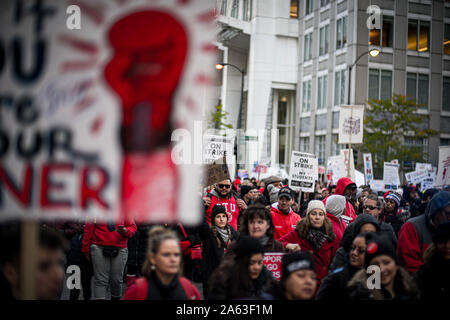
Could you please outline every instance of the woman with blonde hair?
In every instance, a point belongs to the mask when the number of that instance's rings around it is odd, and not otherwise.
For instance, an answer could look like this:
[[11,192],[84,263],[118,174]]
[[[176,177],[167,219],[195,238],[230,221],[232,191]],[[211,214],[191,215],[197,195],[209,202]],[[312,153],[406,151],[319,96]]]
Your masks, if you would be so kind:
[[174,231],[165,228],[161,226],[154,226],[149,233],[149,242],[147,255],[147,259],[144,264],[142,270],[143,277],[137,279],[136,283],[127,289],[122,300],[200,300],[200,296],[198,290],[188,279],[181,276],[182,264],[182,255],[179,243],[179,239]]
[[326,215],[326,211],[322,201],[316,200],[311,200],[308,205],[306,217],[297,223],[296,228],[278,240],[285,246],[286,250],[290,252],[303,251],[308,251],[312,253],[316,262],[317,280],[317,289],[319,287],[323,278],[327,275],[329,267],[339,246],[339,243],[333,230],[333,225]]

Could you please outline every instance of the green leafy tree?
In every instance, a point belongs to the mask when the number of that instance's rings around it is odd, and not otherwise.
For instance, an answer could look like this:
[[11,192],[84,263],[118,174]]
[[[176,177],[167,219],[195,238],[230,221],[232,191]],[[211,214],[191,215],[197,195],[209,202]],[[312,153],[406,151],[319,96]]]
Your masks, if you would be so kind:
[[401,95],[394,94],[390,100],[369,100],[369,107],[365,110],[364,129],[364,135],[363,144],[357,147],[358,151],[366,153],[372,153],[374,176],[382,179],[384,163],[398,158],[400,166],[399,173],[403,176],[405,161],[410,163],[419,162],[426,162],[428,156],[420,145],[416,147],[405,146],[404,139],[410,137],[413,139],[425,139],[438,134],[438,131],[429,128],[425,123],[428,123],[429,115],[417,113],[421,106]]
[[221,104],[214,106],[214,110],[211,113],[209,125],[210,130],[211,129],[215,129],[219,130],[228,129],[232,129],[232,125],[231,124],[227,124],[225,123],[226,119],[229,114],[229,112],[223,110],[223,106]]

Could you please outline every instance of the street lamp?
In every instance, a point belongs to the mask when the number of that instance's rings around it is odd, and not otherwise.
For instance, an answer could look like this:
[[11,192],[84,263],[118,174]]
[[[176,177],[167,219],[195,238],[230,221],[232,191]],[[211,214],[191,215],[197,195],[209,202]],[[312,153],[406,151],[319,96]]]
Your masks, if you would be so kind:
[[[215,66],[217,70],[221,70],[226,66],[230,66],[234,68],[240,72],[241,74],[241,89],[240,102],[239,109],[238,120],[237,129],[240,129],[241,127],[241,118],[243,102],[244,81],[245,70],[241,69],[238,67],[232,64],[228,63],[219,63]],[[238,164],[238,169],[239,167],[239,162]]]
[[380,50],[376,48],[375,48],[361,54],[356,60],[353,64],[349,65],[348,74],[348,99],[347,104],[350,105],[350,101],[351,83],[351,73],[352,69],[360,59],[368,53],[373,57],[376,57],[380,52]]
[[[353,64],[349,65],[348,70],[348,95],[347,104],[350,105],[350,101],[351,83],[351,73],[352,69],[360,59],[368,53],[373,57],[376,57],[380,52],[381,51],[377,48],[373,48],[372,50],[366,51],[359,56],[358,57]],[[350,178],[350,158],[352,154],[351,149],[351,144],[348,144],[348,156],[347,173],[347,177]]]

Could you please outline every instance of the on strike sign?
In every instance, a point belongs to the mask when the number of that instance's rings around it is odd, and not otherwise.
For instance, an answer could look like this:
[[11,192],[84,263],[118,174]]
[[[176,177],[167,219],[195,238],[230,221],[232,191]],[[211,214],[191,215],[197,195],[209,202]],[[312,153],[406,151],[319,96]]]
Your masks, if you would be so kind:
[[[206,0],[188,2],[175,0],[159,1],[75,1],[76,5],[70,5],[70,1],[50,0],[2,0],[0,15],[0,131],[0,219],[18,218],[67,219],[91,219],[104,220],[118,218],[134,219],[139,222],[183,222],[190,225],[199,221],[192,183],[200,179],[201,165],[175,165],[171,158],[172,149],[171,134],[177,127],[192,131],[194,121],[202,118],[201,100],[213,78],[212,70],[205,71],[204,65],[212,65],[215,60],[214,35],[214,2]],[[82,16],[79,20],[73,17],[77,13]]]
[[304,153],[293,150],[291,158],[290,169],[289,185],[292,189],[297,191],[300,190],[304,192],[314,192],[315,181],[318,180],[318,162],[317,158],[314,154]]
[[284,254],[282,253],[264,253],[263,263],[269,271],[271,271],[274,276],[277,280],[280,280],[281,278],[282,269],[282,265],[281,261]]

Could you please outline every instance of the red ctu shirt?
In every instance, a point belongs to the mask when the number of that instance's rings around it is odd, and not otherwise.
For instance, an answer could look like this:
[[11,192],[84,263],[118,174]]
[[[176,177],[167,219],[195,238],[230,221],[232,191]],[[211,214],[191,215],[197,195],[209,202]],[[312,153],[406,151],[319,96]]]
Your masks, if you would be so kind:
[[297,214],[290,208],[290,213],[286,214],[282,212],[278,209],[278,201],[272,205],[271,209],[271,213],[275,229],[274,236],[275,240],[279,239],[291,231],[295,229],[297,222],[302,218]]
[[211,224],[211,216],[212,208],[217,204],[224,206],[228,216],[228,223],[236,230],[239,228],[237,227],[240,210],[237,204],[236,200],[234,196],[228,195],[231,197],[224,198],[220,198],[216,191],[214,190],[209,194],[211,198],[211,202],[210,206],[206,209],[206,217],[208,224]]

